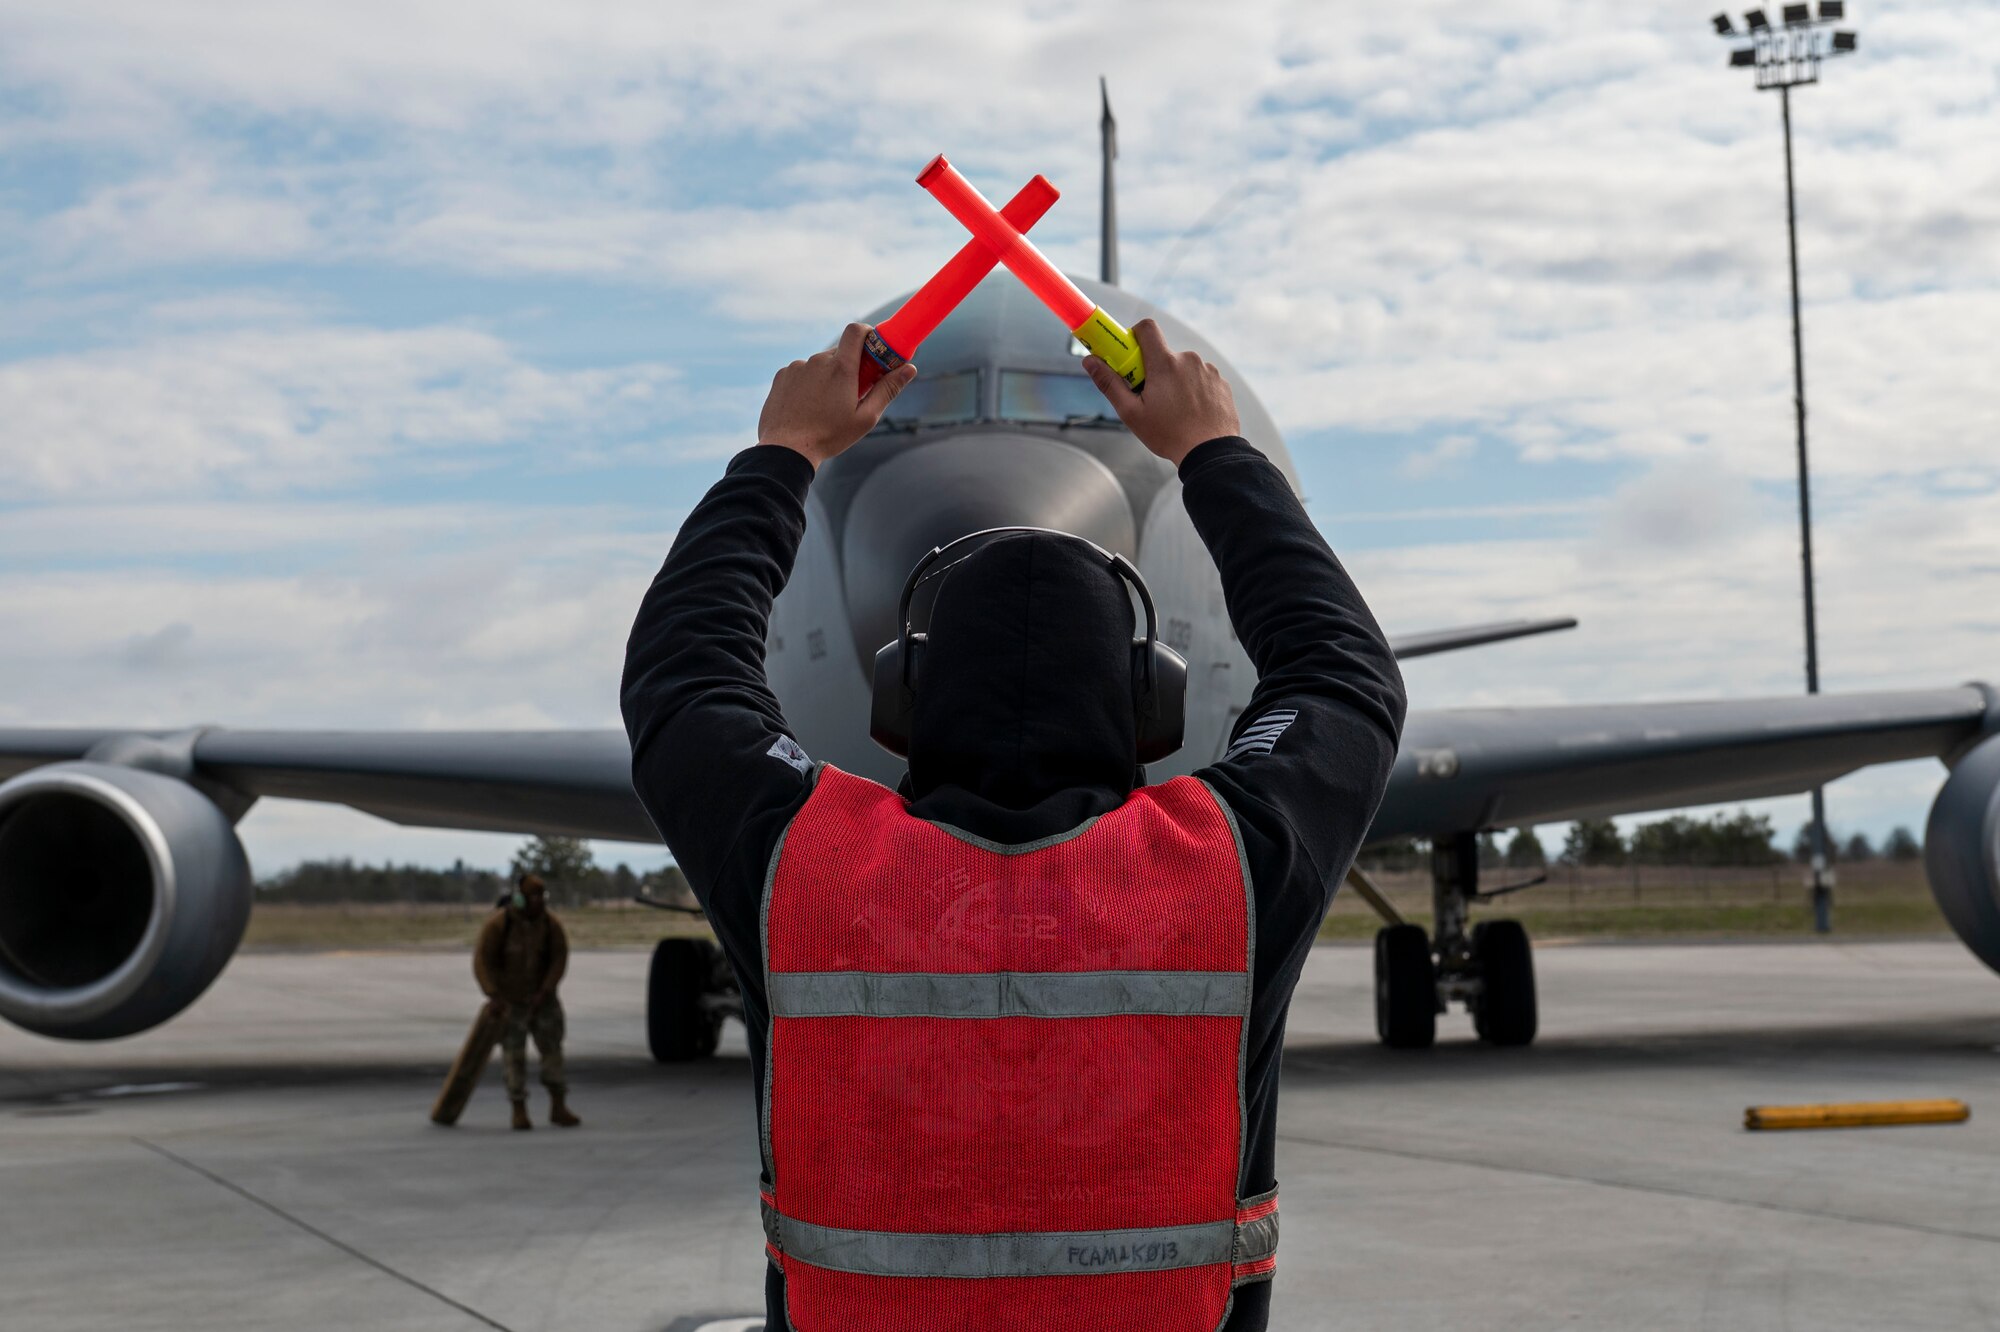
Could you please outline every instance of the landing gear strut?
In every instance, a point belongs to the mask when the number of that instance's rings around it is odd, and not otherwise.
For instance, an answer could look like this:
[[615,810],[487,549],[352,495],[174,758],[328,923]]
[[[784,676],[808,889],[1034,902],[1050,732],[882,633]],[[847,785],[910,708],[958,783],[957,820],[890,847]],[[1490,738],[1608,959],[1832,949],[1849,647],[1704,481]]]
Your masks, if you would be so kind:
[[1517,920],[1487,921],[1468,931],[1469,906],[1499,894],[1481,894],[1478,887],[1478,843],[1470,832],[1437,841],[1432,854],[1434,932],[1427,940],[1420,926],[1406,923],[1361,875],[1356,885],[1389,923],[1377,934],[1375,952],[1376,1019],[1379,1039],[1392,1048],[1427,1048],[1435,1042],[1436,1017],[1455,1001],[1465,1004],[1481,1040],[1500,1046],[1521,1046],[1533,1041],[1538,1021],[1532,954],[1527,933]]

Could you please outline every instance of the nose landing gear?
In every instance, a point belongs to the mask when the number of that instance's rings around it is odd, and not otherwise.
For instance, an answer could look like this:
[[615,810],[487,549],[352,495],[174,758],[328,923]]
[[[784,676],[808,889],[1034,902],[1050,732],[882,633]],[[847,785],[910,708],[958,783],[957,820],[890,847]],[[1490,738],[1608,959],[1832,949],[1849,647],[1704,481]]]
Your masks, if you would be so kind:
[[[658,941],[649,965],[646,1017],[648,1048],[656,1062],[675,1063],[703,1059],[715,1053],[725,1019],[743,1020],[743,1000],[733,971],[716,943],[696,937],[672,937]],[[661,901],[641,891],[631,899],[649,908],[700,917],[701,907],[688,903]]]
[[656,946],[649,969],[647,1016],[648,1046],[656,1062],[684,1062],[707,1057],[716,1051],[723,1022],[729,1016],[742,1017],[741,1001],[719,947],[704,939],[682,937],[662,939]]
[[1437,977],[1428,938],[1419,925],[1403,923],[1385,927],[1376,934],[1374,955],[1376,1024],[1379,1041],[1392,1048],[1405,1049],[1429,1048],[1434,1042],[1439,1004]]
[[1420,926],[1406,923],[1359,870],[1350,872],[1350,881],[1388,923],[1376,935],[1374,961],[1377,1032],[1383,1045],[1404,1049],[1429,1048],[1435,1041],[1437,1015],[1455,1001],[1467,1007],[1479,1039],[1498,1046],[1523,1046],[1533,1041],[1539,1023],[1531,947],[1525,927],[1513,920],[1487,921],[1468,931],[1467,915],[1472,902],[1490,900],[1514,887],[1483,895],[1478,889],[1478,845],[1469,831],[1438,842],[1432,852],[1434,931],[1428,939]]
[[1467,1001],[1476,1033],[1481,1040],[1500,1046],[1521,1046],[1531,1043],[1538,1029],[1538,1008],[1529,935],[1519,921],[1504,919],[1480,923],[1472,932],[1471,953],[1478,980],[1478,993]]

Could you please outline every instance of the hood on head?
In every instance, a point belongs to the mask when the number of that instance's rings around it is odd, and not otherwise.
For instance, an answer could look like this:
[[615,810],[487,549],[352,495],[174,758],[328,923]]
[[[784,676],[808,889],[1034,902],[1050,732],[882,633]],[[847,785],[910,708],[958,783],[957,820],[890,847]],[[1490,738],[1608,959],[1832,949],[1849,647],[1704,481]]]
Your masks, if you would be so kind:
[[911,731],[909,795],[919,800],[942,786],[955,786],[1006,810],[1026,810],[1077,787],[1107,790],[1120,800],[1136,785],[1137,767],[1130,669],[1134,616],[1126,584],[1089,547],[1059,536],[1025,533],[994,538],[942,573],[930,612]]

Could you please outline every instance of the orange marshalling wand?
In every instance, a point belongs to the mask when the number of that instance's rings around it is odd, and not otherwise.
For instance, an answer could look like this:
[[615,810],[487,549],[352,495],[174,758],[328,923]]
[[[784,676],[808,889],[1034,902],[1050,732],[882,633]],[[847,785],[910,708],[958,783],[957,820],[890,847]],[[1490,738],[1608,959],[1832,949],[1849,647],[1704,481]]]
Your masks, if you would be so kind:
[[990,252],[1011,270],[1057,316],[1079,341],[1136,389],[1144,383],[1144,368],[1140,351],[1130,332],[1099,308],[998,211],[940,154],[919,174],[918,181]]
[[[864,395],[882,375],[912,359],[920,345],[1000,260],[996,253],[978,239],[968,241],[958,253],[888,318],[869,333],[863,343],[866,354],[860,365],[859,394]],[[1060,196],[1047,178],[1037,174],[1009,202],[999,215],[1017,234],[1031,228]]]

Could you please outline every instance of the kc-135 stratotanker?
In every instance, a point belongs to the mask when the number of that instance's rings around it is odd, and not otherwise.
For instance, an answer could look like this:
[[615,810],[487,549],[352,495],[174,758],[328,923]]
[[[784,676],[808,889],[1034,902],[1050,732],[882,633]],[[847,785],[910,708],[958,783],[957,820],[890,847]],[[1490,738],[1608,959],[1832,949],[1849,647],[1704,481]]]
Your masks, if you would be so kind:
[[[0,1017],[36,1033],[85,1041],[129,1036],[165,1022],[199,998],[236,950],[249,915],[253,880],[234,825],[263,796],[338,803],[405,825],[657,842],[630,784],[630,751],[623,731],[459,732],[252,731],[206,726],[179,730],[0,728]],[[768,642],[768,675],[809,755],[893,786],[903,765],[869,741],[870,677],[876,650],[897,635],[897,600],[911,567],[931,548],[987,527],[1038,526],[1078,534],[1133,560],[1151,589],[1162,638],[1188,661],[1185,746],[1147,774],[1159,781],[1216,760],[1260,720],[1244,713],[1255,680],[1228,621],[1219,578],[1181,505],[1174,471],[1125,431],[1079,364],[1080,347],[1009,272],[994,272],[922,343],[919,378],[896,399],[876,431],[822,469],[807,500],[808,526],[791,581],[776,604]],[[1390,918],[1376,942],[1377,1030],[1389,1045],[1431,1045],[1438,1014],[1462,1003],[1484,1040],[1522,1045],[1538,1027],[1528,936],[1514,921],[1468,919],[1484,902],[1475,838],[1483,830],[1805,792],[1867,765],[1933,756],[1950,768],[1929,817],[1925,856],[1929,883],[1951,928],[1986,965],[2000,971],[2000,692],[1975,683],[1917,690],[1696,702],[1413,711],[1370,841],[1431,840],[1434,930]],[[719,951],[697,939],[666,939],[655,949],[646,1004],[651,1050],[664,1060],[712,1053],[723,1018],[741,1011]],[[1179,320],[1118,287],[1108,107],[1100,280],[1078,282],[1082,296],[1123,328],[1153,317],[1171,346],[1199,351],[1229,378],[1246,438],[1298,483],[1284,440],[1249,386],[1214,347]],[[1394,640],[1404,658],[1573,626],[1565,618],[1492,623]]]

